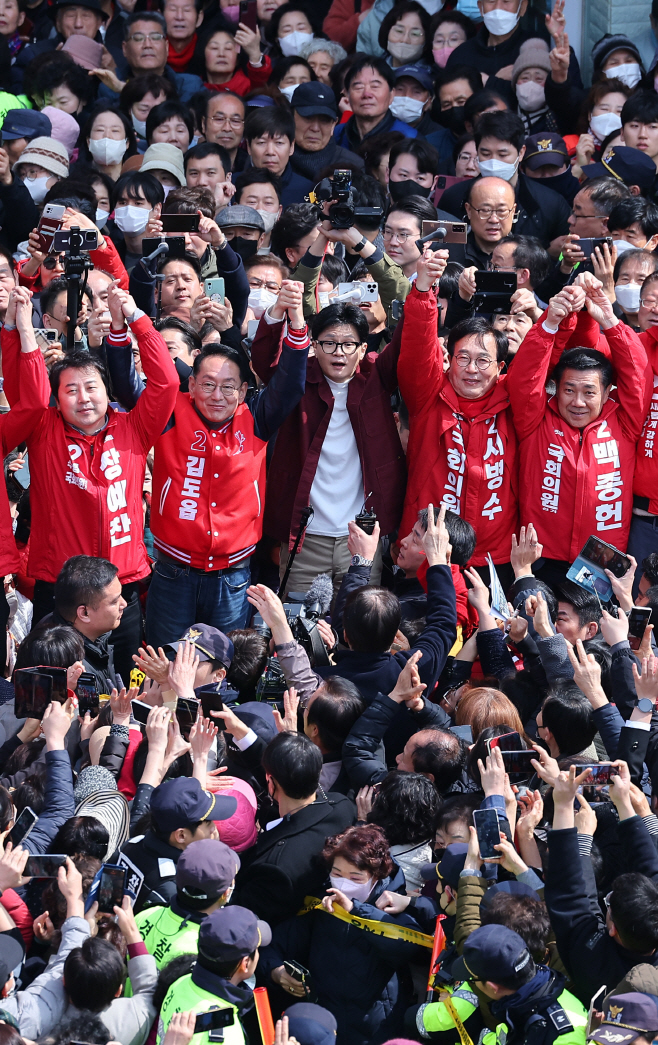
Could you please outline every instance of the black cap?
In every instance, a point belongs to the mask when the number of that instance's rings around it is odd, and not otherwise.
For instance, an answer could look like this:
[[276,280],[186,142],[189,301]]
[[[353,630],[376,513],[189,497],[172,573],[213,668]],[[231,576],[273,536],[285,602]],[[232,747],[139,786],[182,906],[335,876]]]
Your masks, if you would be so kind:
[[545,165],[563,166],[565,164],[569,165],[570,159],[567,147],[563,138],[557,133],[546,132],[527,137],[525,141],[526,151],[523,160],[523,165],[533,170]]
[[654,161],[643,151],[627,146],[614,146],[611,150],[606,150],[605,157],[599,162],[587,165],[582,168],[583,175],[588,179],[603,176],[612,177],[629,185],[638,185],[640,189],[647,190],[652,187],[656,178],[656,169]]
[[152,793],[150,806],[153,822],[157,831],[167,835],[180,828],[190,828],[204,820],[221,820],[228,819],[237,811],[237,800],[233,797],[216,795],[202,789],[200,782],[196,778],[180,777],[168,780],[156,787]]
[[313,1003],[300,1002],[287,1008],[283,1014],[289,1018],[289,1034],[297,1040],[300,1045],[332,1045],[336,1040],[337,1023],[336,1018],[328,1009]]
[[527,968],[532,958],[525,942],[517,933],[499,924],[482,925],[470,934],[464,945],[462,956],[452,964],[452,975],[455,980],[477,980],[498,983],[515,979]]
[[22,962],[25,955],[25,949],[23,943],[18,940],[16,936],[17,930],[13,930],[0,932],[0,987],[6,984],[14,969]]
[[216,660],[221,662],[227,670],[231,667],[234,651],[233,642],[221,631],[208,625],[199,623],[189,627],[180,640],[167,644],[167,648],[176,650],[187,641],[194,645],[199,656],[200,660]]
[[95,12],[101,15],[103,21],[107,20],[109,16],[103,9],[99,0],[55,0],[48,13],[55,19],[56,13],[66,7],[74,7],[78,6],[86,8]]
[[201,957],[218,963],[234,961],[238,962],[242,958],[254,952],[257,948],[268,945],[272,938],[271,929],[267,923],[258,919],[254,913],[246,908],[236,905],[230,905],[214,912],[205,918],[201,924],[198,940],[198,952]]
[[292,96],[291,105],[302,117],[310,117],[316,115],[325,115],[334,119],[338,119],[338,112],[333,89],[317,81],[299,84]]

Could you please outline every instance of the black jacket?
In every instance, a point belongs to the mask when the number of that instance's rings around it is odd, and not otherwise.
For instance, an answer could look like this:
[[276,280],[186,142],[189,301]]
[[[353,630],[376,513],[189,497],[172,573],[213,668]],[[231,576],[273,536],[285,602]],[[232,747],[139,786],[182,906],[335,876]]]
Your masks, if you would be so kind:
[[145,835],[129,839],[121,848],[118,858],[115,862],[127,868],[130,888],[138,894],[133,910],[135,914],[147,907],[158,905],[168,905],[176,895],[176,865],[182,851],[157,838],[150,829]]
[[[96,640],[92,640],[79,633],[84,640],[84,656],[83,663],[85,670],[95,675],[99,694],[110,694],[112,689],[117,687],[117,683],[114,665],[114,654],[113,647],[108,640],[112,633],[108,632]],[[45,617],[41,623],[62,626],[74,627],[69,621],[66,621],[56,610],[51,614]]]
[[[514,233],[538,237],[545,247],[555,238],[567,234],[569,230],[568,221],[571,210],[564,197],[540,184],[537,179],[529,178],[519,170],[517,186],[515,190],[518,216],[513,228]],[[443,208],[465,218],[464,201],[474,181],[470,180],[453,185],[441,195],[441,204]]]
[[355,805],[345,797],[331,792],[327,795],[319,791],[315,801],[293,814],[289,814],[277,825],[259,835],[256,847],[243,855],[242,867],[238,874],[233,902],[251,909],[259,917],[274,925],[294,916],[300,908],[306,895],[320,895],[326,875],[326,867],[319,856],[327,838],[340,833],[353,824],[355,819]]
[[30,231],[36,226],[39,216],[39,212],[22,180],[16,177],[9,185],[0,184],[0,242],[9,249],[12,253],[16,250],[18,243],[28,238]]
[[514,32],[507,40],[496,46],[488,46],[489,33],[485,26],[481,24],[476,34],[457,47],[449,56],[447,64],[448,71],[458,65],[466,65],[490,76],[494,76],[499,70],[509,65],[513,65],[519,55],[521,45],[527,40],[545,34],[535,31],[527,31],[518,26]]

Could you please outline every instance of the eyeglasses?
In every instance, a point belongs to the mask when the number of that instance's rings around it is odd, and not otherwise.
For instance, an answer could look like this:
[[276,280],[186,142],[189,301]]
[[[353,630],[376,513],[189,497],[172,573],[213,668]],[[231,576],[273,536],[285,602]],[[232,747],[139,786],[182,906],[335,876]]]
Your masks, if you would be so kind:
[[244,118],[234,115],[230,116],[221,113],[217,113],[210,117],[210,122],[220,125],[221,124],[229,123],[232,127],[240,127],[244,125]]
[[487,357],[481,356],[473,360],[471,357],[465,354],[459,354],[454,357],[455,361],[460,368],[466,368],[474,362],[478,370],[482,371],[486,371],[492,366],[494,361]]
[[225,384],[219,385],[215,382],[205,380],[199,383],[200,390],[207,395],[213,394],[218,387],[224,398],[233,398],[239,391],[239,387],[232,384]]
[[590,215],[584,214],[576,214],[575,211],[572,211],[572,217],[576,220],[584,219],[601,217],[601,215],[594,214]]
[[277,294],[281,289],[281,285],[273,281],[265,281],[251,276],[248,281],[251,288],[254,289],[258,289],[265,288]]
[[142,43],[147,39],[152,42],[162,42],[165,38],[165,34],[156,32],[148,34],[138,32],[130,36],[128,39],[138,43]]
[[658,298],[645,298],[641,300],[640,304],[644,307],[652,310],[658,307]]
[[50,271],[54,270],[58,266],[63,267],[63,260],[65,255],[61,255],[49,256],[45,258],[43,262],[43,266],[46,270]]
[[409,239],[415,235],[411,232],[399,232],[386,227],[385,226],[383,234],[384,238],[391,240],[395,237],[400,243],[405,243]]
[[457,158],[457,160],[463,162],[463,163],[472,162],[474,163],[477,162],[477,156],[469,153],[460,153]]
[[607,909],[610,907],[610,903],[613,892],[613,890],[612,889],[609,893],[604,896],[604,903]]
[[342,343],[338,343],[330,340],[322,341],[315,342],[322,350],[326,354],[336,354],[340,349],[346,356],[350,356],[356,353],[360,346],[360,343],[353,341],[347,341]]
[[501,220],[505,220],[510,214],[514,212],[515,208],[505,207],[504,206],[495,208],[489,205],[485,205],[479,208],[469,205],[471,211],[476,212],[481,218],[488,219],[494,215]]

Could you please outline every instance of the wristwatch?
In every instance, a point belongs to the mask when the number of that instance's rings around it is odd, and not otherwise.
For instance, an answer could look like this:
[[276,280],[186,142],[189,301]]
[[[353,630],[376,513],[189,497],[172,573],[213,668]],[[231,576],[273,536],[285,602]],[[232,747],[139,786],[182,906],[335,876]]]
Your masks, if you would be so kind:
[[374,560],[370,560],[359,554],[357,554],[352,556],[351,561],[351,566],[363,566],[372,567]]
[[644,697],[639,699],[636,706],[640,711],[645,713],[649,712],[653,712],[654,708],[654,703],[648,698]]
[[352,250],[357,253],[360,253],[366,245],[368,241],[366,237],[362,236],[361,240],[352,247]]

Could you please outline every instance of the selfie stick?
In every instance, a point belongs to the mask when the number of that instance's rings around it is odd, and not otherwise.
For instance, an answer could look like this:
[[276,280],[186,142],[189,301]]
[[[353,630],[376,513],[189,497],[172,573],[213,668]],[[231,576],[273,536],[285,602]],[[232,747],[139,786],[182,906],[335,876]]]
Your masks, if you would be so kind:
[[292,566],[300,545],[305,530],[307,526],[314,514],[314,510],[310,504],[302,509],[300,525],[294,543],[279,590],[279,597],[283,603],[285,597],[286,589]]
[[434,999],[434,981],[438,963],[438,959],[445,949],[446,943],[445,933],[441,924],[446,915],[441,914],[437,917],[435,926],[434,943],[431,958],[426,997],[426,1003],[431,1003]]
[[262,1045],[274,1045],[275,1037],[275,1030],[267,988],[263,987],[255,987],[253,993],[260,1031],[262,1041]]

